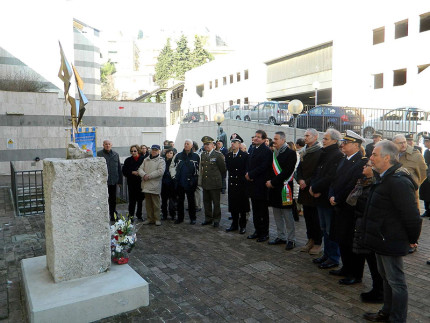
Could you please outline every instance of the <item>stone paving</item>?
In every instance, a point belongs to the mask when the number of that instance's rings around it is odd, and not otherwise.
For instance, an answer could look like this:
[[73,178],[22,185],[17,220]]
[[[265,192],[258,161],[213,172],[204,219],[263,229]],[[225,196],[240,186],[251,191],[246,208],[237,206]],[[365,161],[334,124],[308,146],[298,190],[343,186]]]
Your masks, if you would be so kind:
[[[98,322],[226,322],[270,322],[274,321],[291,322],[365,322],[361,317],[365,311],[377,311],[381,305],[361,303],[358,294],[371,288],[370,276],[367,267],[362,285],[339,286],[337,277],[328,275],[328,271],[318,269],[311,261],[312,257],[298,251],[305,242],[305,226],[303,217],[296,225],[297,248],[287,252],[283,246],[271,246],[246,239],[246,235],[224,232],[229,225],[225,194],[223,198],[221,227],[217,228],[199,225],[203,218],[202,212],[198,213],[198,224],[193,226],[186,221],[178,226],[167,220],[159,227],[138,225],[138,243],[131,255],[129,265],[149,282],[150,305],[127,313],[104,319]],[[45,255],[44,216],[15,217],[10,199],[10,191],[3,178],[0,184],[0,322],[26,322],[25,297],[21,280],[20,259]],[[404,258],[409,290],[409,307],[408,322],[430,322],[430,266],[425,263],[430,257],[430,221],[425,218],[418,251]],[[275,235],[276,229],[271,215],[271,237]],[[248,233],[252,233],[252,222],[248,222]],[[126,204],[117,208],[125,212]]]

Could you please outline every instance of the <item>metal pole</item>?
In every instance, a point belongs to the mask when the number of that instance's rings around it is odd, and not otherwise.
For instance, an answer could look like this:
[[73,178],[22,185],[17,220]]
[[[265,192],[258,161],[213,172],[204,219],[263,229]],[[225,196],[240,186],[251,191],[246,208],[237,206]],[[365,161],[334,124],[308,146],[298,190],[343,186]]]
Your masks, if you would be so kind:
[[220,137],[220,123],[218,123],[217,136],[217,141]]
[[296,137],[297,121],[297,114],[294,114],[294,131],[293,142],[296,143]]
[[317,106],[318,91],[317,87],[315,90],[315,106]]

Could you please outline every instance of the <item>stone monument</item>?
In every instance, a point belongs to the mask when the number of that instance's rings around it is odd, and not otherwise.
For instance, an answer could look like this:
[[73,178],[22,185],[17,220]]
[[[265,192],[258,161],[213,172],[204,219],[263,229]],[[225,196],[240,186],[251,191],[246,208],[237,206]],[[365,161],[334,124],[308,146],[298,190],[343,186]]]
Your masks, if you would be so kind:
[[[84,158],[79,159],[45,159],[43,173],[45,209],[46,256],[24,259],[21,264],[27,302],[28,314],[30,322],[89,322],[135,309],[149,304],[149,294],[148,283],[142,278],[128,265],[111,265],[110,244],[110,234],[107,185],[107,166],[104,158]],[[73,147],[75,155],[80,153]]]

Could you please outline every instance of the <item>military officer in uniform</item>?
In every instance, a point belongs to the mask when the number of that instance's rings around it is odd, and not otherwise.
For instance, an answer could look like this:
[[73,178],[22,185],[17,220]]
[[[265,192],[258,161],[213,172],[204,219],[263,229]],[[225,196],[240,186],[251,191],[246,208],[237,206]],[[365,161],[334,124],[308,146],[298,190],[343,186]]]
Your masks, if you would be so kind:
[[368,157],[369,159],[372,154],[374,148],[377,143],[382,140],[382,133],[377,131],[375,131],[372,136],[373,142],[366,145],[365,150],[367,159]]
[[229,211],[232,216],[232,223],[230,227],[226,229],[227,232],[239,230],[240,235],[246,233],[246,213],[250,211],[249,199],[247,193],[247,182],[245,178],[245,175],[247,171],[248,155],[247,153],[240,150],[240,146],[243,140],[238,134],[235,133],[230,136],[231,150],[226,157],[226,165],[228,172],[228,203]]
[[408,133],[410,134],[406,134],[405,137],[408,145],[412,147],[416,150],[418,150],[422,155],[422,148],[420,146],[416,145],[415,146],[414,137],[412,133]]
[[203,199],[205,215],[205,220],[201,225],[208,225],[213,223],[213,227],[218,227],[221,218],[220,197],[222,186],[222,179],[226,174],[226,167],[224,157],[222,153],[218,152],[214,149],[215,147],[214,139],[208,136],[204,136],[202,139],[204,146],[204,151],[201,155],[199,182],[203,189]]

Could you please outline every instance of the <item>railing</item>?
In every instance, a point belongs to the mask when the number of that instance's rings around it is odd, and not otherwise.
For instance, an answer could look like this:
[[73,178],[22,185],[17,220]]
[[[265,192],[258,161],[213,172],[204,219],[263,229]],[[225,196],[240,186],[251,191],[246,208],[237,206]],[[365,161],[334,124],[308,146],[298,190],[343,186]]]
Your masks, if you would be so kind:
[[43,187],[42,170],[37,170],[17,171],[12,161],[10,163],[12,192],[16,215],[21,216],[45,213],[45,205]]

